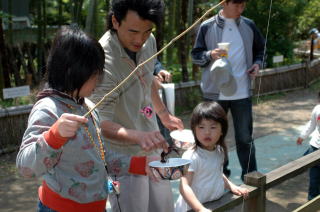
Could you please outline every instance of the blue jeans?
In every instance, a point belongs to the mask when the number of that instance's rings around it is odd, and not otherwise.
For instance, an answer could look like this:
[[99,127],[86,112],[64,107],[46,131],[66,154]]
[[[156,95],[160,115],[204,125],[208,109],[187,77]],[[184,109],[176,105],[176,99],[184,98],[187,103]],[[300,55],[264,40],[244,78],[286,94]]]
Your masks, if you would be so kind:
[[[40,200],[38,201],[37,212],[58,212],[56,211],[51,209],[44,205],[43,204]],[[107,210],[104,211],[107,212]]]
[[40,200],[38,201],[37,212],[56,212],[56,211],[51,209],[44,205],[43,204]]
[[[309,187],[308,196],[308,200],[310,200],[319,195],[320,193],[320,164],[316,165],[309,169]],[[310,148],[303,154],[305,155],[309,154],[315,151],[320,150],[312,146],[308,147]]]
[[[241,179],[244,180],[244,175],[253,171],[257,171],[257,166],[255,154],[255,148],[252,136],[252,132],[253,128],[252,123],[252,103],[251,98],[244,98],[246,99],[232,100],[218,100],[218,103],[222,106],[226,113],[230,110],[232,115],[234,127],[235,135],[236,147],[237,153],[242,170]],[[225,166],[229,165],[226,162]],[[223,168],[226,169],[226,167]]]

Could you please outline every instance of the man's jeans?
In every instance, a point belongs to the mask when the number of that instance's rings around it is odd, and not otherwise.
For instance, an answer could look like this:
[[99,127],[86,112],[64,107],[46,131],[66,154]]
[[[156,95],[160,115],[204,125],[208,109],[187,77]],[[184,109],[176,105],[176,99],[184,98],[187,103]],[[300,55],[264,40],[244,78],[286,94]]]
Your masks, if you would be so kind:
[[37,212],[55,212],[57,211],[53,210],[42,204],[42,203],[40,200],[38,201]]
[[[234,127],[237,153],[242,170],[241,179],[244,180],[244,175],[253,171],[257,171],[257,166],[255,154],[255,148],[252,136],[252,105],[251,98],[244,98],[246,99],[232,100],[218,100],[218,103],[222,106],[226,113],[230,110],[232,115]],[[225,166],[229,165],[226,162]],[[226,169],[226,167],[223,168]]]
[[[320,193],[320,164],[314,166],[309,169],[309,187],[308,196],[308,200],[310,200],[319,195]],[[303,154],[306,155],[318,150],[320,150],[310,145],[309,149]]]

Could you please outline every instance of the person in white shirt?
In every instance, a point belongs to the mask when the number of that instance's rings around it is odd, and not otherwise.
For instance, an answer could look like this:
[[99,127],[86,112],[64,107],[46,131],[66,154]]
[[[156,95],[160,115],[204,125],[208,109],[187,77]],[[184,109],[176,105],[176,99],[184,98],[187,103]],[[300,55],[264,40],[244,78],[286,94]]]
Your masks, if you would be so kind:
[[[320,149],[320,106],[318,103],[313,109],[310,120],[309,121],[305,126],[300,135],[296,141],[298,145],[301,145],[303,141],[309,137],[311,134],[310,146],[306,152],[303,154],[305,155],[309,154]],[[308,200],[312,199],[320,194],[320,164],[319,164],[309,169],[309,183]],[[320,100],[320,94],[319,92],[318,97]]]
[[225,188],[230,190],[232,193],[246,197],[248,196],[248,189],[234,185],[223,173],[223,164],[227,151],[226,145],[224,140],[228,129],[228,124],[226,114],[221,106],[215,102],[204,102],[199,104],[193,111],[191,119],[191,128],[195,137],[195,145],[183,154],[182,158],[191,160],[191,163],[186,174],[181,177],[180,188],[180,195],[175,205],[175,212],[184,212],[192,209],[195,211],[211,211],[203,206],[203,203],[218,199],[225,193]]
[[[254,78],[262,65],[264,50],[264,39],[260,32],[253,21],[241,15],[245,8],[247,0],[227,0],[222,4],[223,8],[218,14],[202,23],[199,29],[194,47],[191,53],[193,63],[203,68],[201,83],[201,88],[204,101],[217,101],[223,107],[226,112],[230,109],[233,119],[237,152],[242,170],[241,179],[243,180],[245,174],[257,170],[257,166],[255,154],[255,148],[252,136],[252,119],[251,82]],[[226,42],[230,43],[227,58],[231,64],[232,72],[236,82],[237,88],[236,92],[230,96],[223,95],[220,91],[217,83],[213,83],[210,74],[210,68],[215,61],[227,53],[225,50],[218,48],[218,43]],[[227,160],[224,167],[224,172],[228,177],[231,171],[227,169]]]

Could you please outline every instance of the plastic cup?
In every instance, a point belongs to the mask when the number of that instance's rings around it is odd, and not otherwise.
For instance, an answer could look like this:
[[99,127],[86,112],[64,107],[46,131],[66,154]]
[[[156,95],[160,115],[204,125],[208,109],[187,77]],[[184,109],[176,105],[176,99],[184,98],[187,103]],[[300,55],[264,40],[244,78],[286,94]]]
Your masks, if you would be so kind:
[[222,42],[224,43],[220,43],[216,44],[218,45],[218,48],[225,50],[227,53],[220,56],[224,57],[227,57],[228,55],[228,51],[230,46],[230,43],[226,42]]

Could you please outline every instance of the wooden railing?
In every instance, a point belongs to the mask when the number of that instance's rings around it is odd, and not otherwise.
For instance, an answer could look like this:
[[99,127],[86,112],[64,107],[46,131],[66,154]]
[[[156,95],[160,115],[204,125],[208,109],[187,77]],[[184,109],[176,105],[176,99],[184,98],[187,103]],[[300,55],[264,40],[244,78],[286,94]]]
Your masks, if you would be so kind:
[[[269,69],[265,69],[261,70],[253,84],[253,95],[265,95],[295,90],[308,87],[311,84],[320,78],[320,59],[316,59],[311,62],[309,62],[290,65]],[[201,101],[200,81],[191,81],[189,82],[175,83],[176,102],[176,106],[185,105],[192,105],[198,96]]]
[[[245,200],[240,196],[238,196],[228,193],[218,200],[210,202],[204,203],[205,207],[210,209],[216,212],[220,212],[224,211],[229,210],[239,205],[243,206],[241,211],[254,212],[266,212],[266,191],[271,188],[277,185],[302,173],[311,167],[317,164],[320,164],[320,155],[318,150],[314,152],[289,163],[274,170],[266,174],[262,174],[258,172],[253,172],[245,175],[245,182],[242,186],[249,189],[249,198]],[[314,210],[306,210],[309,208],[315,208],[319,209],[320,203],[320,198],[318,198],[307,205],[306,205],[304,209],[300,209],[297,211],[316,211]]]
[[301,206],[292,212],[308,212],[319,211],[320,209],[320,195],[315,198],[309,201],[305,204]]

